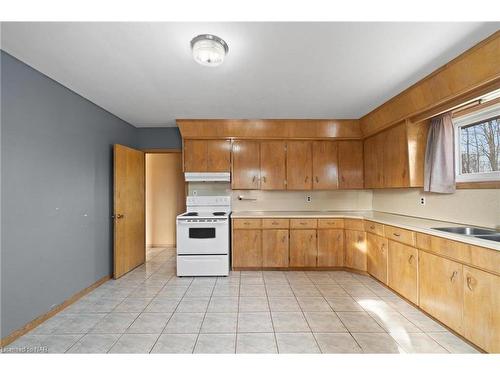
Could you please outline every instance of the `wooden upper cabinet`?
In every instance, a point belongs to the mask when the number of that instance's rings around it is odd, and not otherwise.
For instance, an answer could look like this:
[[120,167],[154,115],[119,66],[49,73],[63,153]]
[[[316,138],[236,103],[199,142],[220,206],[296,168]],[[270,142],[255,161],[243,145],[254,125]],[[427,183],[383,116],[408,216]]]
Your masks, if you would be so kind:
[[416,248],[409,246],[390,240],[389,239],[388,266],[388,285],[397,292],[412,302],[416,304],[418,303],[418,285],[417,280],[418,258],[418,251]]
[[384,176],[383,153],[384,141],[383,134],[381,133],[364,140],[364,188],[384,188]]
[[260,144],[260,173],[261,177],[260,186],[262,190],[286,190],[286,143],[283,141],[262,141]]
[[233,156],[232,171],[232,189],[260,189],[260,143],[256,141],[239,140],[233,142],[232,152]]
[[460,334],[463,332],[463,321],[464,286],[463,269],[462,264],[428,253],[423,251],[419,251],[419,306],[431,315]]
[[188,139],[184,141],[184,172],[230,172],[231,148],[231,144],[229,140],[192,140]]
[[341,267],[344,263],[344,229],[320,229],[317,231],[318,241],[317,267]]
[[344,266],[347,267],[358,270],[365,271],[367,270],[366,237],[365,231],[349,230],[345,229],[345,239]]
[[323,190],[338,189],[339,185],[338,180],[338,142],[328,141],[314,141],[312,147],[313,183],[313,189],[318,190]]
[[263,267],[288,267],[289,257],[289,233],[288,229],[264,229],[262,232],[262,241],[263,263]]
[[294,230],[290,230],[289,265],[291,267],[316,267],[317,263],[317,234],[315,229],[298,229]]
[[207,172],[230,172],[231,152],[231,140],[207,140]]
[[384,187],[388,188],[409,187],[409,182],[408,148],[406,129],[406,123],[402,123],[384,132],[383,165]]
[[208,145],[207,140],[184,140],[184,146],[183,150],[184,160],[184,172],[207,172],[208,163],[207,159],[208,155]]
[[371,233],[367,233],[367,271],[373,276],[382,282],[387,284],[387,256],[388,240],[382,237],[375,235]]
[[489,273],[487,273],[464,265],[464,303],[463,326],[463,335],[468,339],[483,349],[490,353],[500,353],[500,277]]
[[339,189],[361,189],[364,187],[363,158],[363,141],[340,141],[338,143]]
[[287,189],[290,190],[311,190],[313,185],[312,182],[312,141],[287,141]]

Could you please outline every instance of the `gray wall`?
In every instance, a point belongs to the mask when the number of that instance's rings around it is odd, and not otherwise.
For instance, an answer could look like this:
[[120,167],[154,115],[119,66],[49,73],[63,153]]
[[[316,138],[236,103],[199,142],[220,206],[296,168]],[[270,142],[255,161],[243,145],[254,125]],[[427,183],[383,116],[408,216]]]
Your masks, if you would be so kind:
[[171,127],[167,128],[137,128],[138,134],[137,147],[142,149],[169,148],[176,148],[180,149],[182,146],[182,142],[180,133],[178,127]]
[[112,220],[112,144],[117,143],[133,146],[137,144],[137,129],[2,51],[1,56],[1,174],[1,197],[2,201],[1,222],[1,338],[5,336],[111,272],[112,268]]

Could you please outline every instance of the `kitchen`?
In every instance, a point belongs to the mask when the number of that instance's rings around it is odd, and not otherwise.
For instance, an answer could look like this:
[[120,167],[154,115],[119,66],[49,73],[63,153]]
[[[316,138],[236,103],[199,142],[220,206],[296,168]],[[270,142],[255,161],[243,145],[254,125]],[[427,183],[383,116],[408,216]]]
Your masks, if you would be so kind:
[[[241,22],[204,24],[189,22],[96,23],[2,22],[2,287],[2,351],[63,353],[180,354],[445,354],[500,353],[500,35],[498,22],[373,23],[351,22]],[[390,59],[394,43],[403,57]],[[160,52],[162,44],[170,49],[168,57]],[[302,54],[312,67],[303,70]]]

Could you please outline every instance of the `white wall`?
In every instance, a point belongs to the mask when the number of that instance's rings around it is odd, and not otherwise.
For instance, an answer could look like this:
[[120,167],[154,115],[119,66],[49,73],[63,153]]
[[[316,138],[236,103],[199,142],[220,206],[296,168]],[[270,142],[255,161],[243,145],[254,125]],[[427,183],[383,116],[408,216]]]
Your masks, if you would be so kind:
[[[495,227],[500,226],[500,189],[465,189],[457,190],[455,194],[437,194],[425,193],[420,189],[390,189],[388,190],[373,190],[373,210],[418,217],[423,217],[433,219],[465,224],[488,227]],[[421,196],[426,197],[426,205],[422,206],[419,202]]]

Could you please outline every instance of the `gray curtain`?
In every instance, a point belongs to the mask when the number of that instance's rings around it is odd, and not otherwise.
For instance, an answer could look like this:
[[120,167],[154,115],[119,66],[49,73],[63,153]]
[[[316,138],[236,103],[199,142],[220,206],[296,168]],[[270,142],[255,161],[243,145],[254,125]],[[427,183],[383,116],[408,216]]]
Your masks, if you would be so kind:
[[424,191],[428,192],[443,193],[455,193],[455,166],[454,157],[455,153],[454,146],[454,139],[452,117],[450,112],[432,118],[428,135],[425,157],[424,174]]

